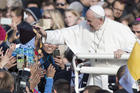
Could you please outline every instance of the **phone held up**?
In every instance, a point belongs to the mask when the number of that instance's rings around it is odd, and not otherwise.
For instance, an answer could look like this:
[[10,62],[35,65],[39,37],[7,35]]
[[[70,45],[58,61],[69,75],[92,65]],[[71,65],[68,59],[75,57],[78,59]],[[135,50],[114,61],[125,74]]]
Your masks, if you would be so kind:
[[26,56],[23,54],[17,54],[16,58],[17,62],[17,68],[19,69],[23,69],[23,66],[26,66]]

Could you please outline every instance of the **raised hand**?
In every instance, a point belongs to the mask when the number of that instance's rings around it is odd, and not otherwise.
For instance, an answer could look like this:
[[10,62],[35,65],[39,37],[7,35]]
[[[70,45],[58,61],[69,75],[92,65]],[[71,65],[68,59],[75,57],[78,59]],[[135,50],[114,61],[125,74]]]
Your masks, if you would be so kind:
[[44,28],[38,25],[34,25],[35,28],[39,29],[39,31],[38,29],[39,33],[45,37],[46,37],[46,31],[45,33]]
[[8,55],[11,56],[13,51],[15,50],[16,46],[16,44],[11,44],[9,48],[9,52]]
[[60,67],[61,67],[62,71],[65,67],[65,63],[64,65],[63,58],[60,56],[58,56],[54,58],[55,63]]
[[16,62],[16,58],[12,56],[11,56],[8,63],[4,66],[5,68],[9,69],[17,65],[18,64],[14,62]]
[[9,61],[10,63],[9,50],[10,49],[7,49],[5,54],[2,53],[0,58],[1,60],[1,62],[0,62],[2,69]]
[[41,68],[40,69],[40,64],[36,63],[32,66],[31,67],[31,74],[29,82],[30,82],[30,89],[34,89],[38,83],[39,83],[41,78],[44,77],[45,73],[46,75],[46,71]]
[[30,83],[30,88],[31,90],[35,88],[39,83],[41,78],[40,78],[39,74],[35,74],[37,75],[34,75],[34,77],[31,77],[29,81]]
[[40,65],[39,63],[35,63],[29,67],[31,72],[31,75],[34,75],[38,69]]
[[52,65],[53,64],[50,64],[47,70],[47,74],[46,72],[47,77],[52,77],[53,78],[55,74],[56,70],[55,69]]
[[123,50],[119,49],[118,50],[114,52],[114,57],[118,59],[122,57],[121,56],[125,53]]

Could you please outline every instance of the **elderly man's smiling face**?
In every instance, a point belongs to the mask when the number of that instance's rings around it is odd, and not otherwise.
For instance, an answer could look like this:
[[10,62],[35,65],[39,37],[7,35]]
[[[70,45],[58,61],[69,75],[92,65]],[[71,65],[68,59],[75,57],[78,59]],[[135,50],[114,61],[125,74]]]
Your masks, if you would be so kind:
[[99,30],[103,22],[104,21],[100,19],[102,18],[98,18],[94,15],[96,15],[93,11],[89,9],[86,14],[87,24],[90,25],[92,31],[96,31]]

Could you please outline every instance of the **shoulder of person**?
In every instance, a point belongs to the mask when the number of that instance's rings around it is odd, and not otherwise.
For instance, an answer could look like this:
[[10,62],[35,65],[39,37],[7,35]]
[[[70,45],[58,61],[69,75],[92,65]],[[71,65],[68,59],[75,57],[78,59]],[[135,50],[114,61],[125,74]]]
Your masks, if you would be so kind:
[[[120,22],[114,20],[111,20],[112,21],[112,23],[116,24],[117,26],[120,26],[125,28],[129,28],[127,25],[125,25]],[[110,20],[110,19],[109,19]]]
[[121,30],[128,31],[129,30],[130,32],[130,28],[127,26],[123,24],[113,20],[109,19],[107,19],[108,23],[107,23],[109,27],[109,29],[112,29],[117,31],[118,32],[123,31]]

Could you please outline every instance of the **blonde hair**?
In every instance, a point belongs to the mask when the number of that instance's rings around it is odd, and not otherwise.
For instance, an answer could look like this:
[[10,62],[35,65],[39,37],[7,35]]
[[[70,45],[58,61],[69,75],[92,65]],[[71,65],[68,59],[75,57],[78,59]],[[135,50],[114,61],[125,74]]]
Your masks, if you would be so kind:
[[80,15],[76,10],[72,9],[67,9],[66,8],[65,13],[68,12],[70,12],[78,18],[80,18]]
[[50,14],[51,17],[53,22],[53,26],[52,29],[55,29],[53,30],[58,29],[64,28],[64,23],[62,15],[59,11],[60,10],[47,10],[44,12],[44,16],[46,14]]

